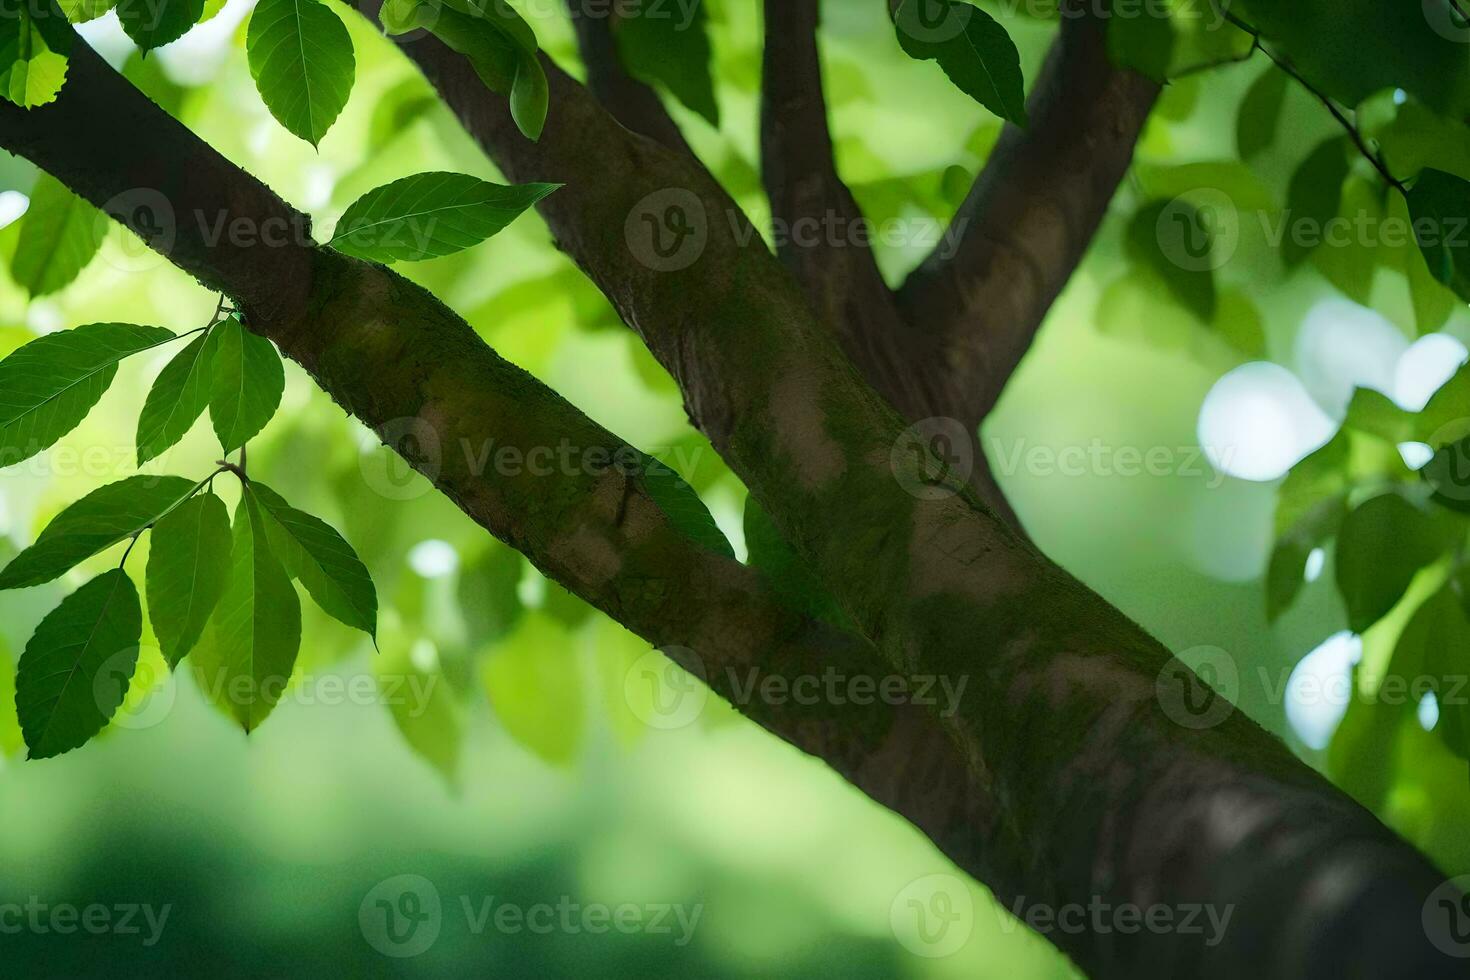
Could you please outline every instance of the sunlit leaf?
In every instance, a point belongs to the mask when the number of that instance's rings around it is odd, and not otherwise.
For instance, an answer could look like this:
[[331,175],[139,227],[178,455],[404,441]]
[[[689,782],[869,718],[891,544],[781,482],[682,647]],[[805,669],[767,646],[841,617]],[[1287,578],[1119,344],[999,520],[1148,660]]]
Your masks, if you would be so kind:
[[341,217],[330,245],[347,254],[375,261],[418,260],[451,254],[473,246],[498,233],[531,206],[557,189],[561,185],[540,183],[507,186],[490,183],[468,175],[443,172],[430,172],[407,177],[370,191],[353,203]]
[[260,0],[251,16],[246,41],[248,60],[259,93],[274,117],[290,132],[316,147],[346,105],[355,79],[355,57],[351,37],[338,15],[320,0]]
[[208,406],[213,384],[213,365],[209,355],[213,349],[206,335],[201,334],[179,352],[161,371],[149,392],[139,416],[136,440],[138,466],[160,455],[179,442]]
[[238,318],[231,316],[211,329],[208,349],[200,355],[211,360],[213,377],[209,406],[210,417],[217,436],[226,454],[239,448],[263,429],[277,411],[284,388],[284,370],[279,356],[270,341],[245,328]]
[[37,179],[21,229],[20,238],[11,262],[11,274],[17,284],[36,297],[54,293],[71,283],[96,255],[105,236],[108,224],[99,211],[48,174],[42,173]]
[[231,533],[229,516],[223,502],[212,493],[200,493],[159,520],[152,531],[146,574],[146,583],[151,624],[165,658],[172,668],[195,646],[223,592],[230,573]]
[[299,600],[287,572],[271,550],[265,516],[257,499],[247,488],[235,512],[228,582],[210,620],[208,641],[200,645],[191,659],[204,692],[248,733],[259,727],[283,695],[292,673],[301,640],[301,613]]
[[26,344],[0,362],[0,466],[8,466],[36,455],[76,427],[99,401],[116,376],[118,362],[129,356],[174,339],[174,334],[161,328],[115,323],[97,323],[47,335]]
[[46,527],[31,546],[20,553],[0,573],[0,589],[28,587],[51,581],[87,558],[144,530],[183,501],[194,491],[196,484],[180,477],[139,475],[101,487],[69,506]]
[[291,506],[273,490],[257,481],[251,481],[253,494],[267,519],[265,523],[273,549],[288,573],[301,582],[313,599],[325,612],[347,625],[376,637],[377,623],[377,596],[371,577],[354,550],[338,532],[320,519]]
[[0,19],[0,95],[23,108],[31,108],[52,102],[58,95],[67,77],[68,61],[75,35],[56,5],[49,0],[18,0]]

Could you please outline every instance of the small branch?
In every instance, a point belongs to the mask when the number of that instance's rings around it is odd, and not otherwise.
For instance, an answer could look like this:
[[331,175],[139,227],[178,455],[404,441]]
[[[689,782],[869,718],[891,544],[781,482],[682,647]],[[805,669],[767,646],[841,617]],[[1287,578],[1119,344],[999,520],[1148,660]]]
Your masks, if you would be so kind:
[[567,0],[568,11],[576,36],[580,53],[587,72],[587,86],[610,113],[626,128],[693,157],[693,153],[679,127],[653,88],[631,76],[622,65],[613,31],[613,22],[621,5],[617,0]]
[[1407,195],[1408,191],[1404,183],[1393,175],[1379,153],[1374,151],[1354,122],[1348,118],[1345,112],[1333,99],[1302,76],[1285,56],[1279,55],[1263,44],[1258,30],[1234,14],[1224,10],[1224,17],[1234,25],[1255,37],[1255,43],[1278,68],[1303,87],[1323,105],[1347,133],[1359,152],[1373,166],[1388,185]]
[[1169,79],[1170,83],[1193,75],[1210,71],[1222,67],[1243,63],[1250,60],[1256,50],[1260,49],[1259,38],[1254,36],[1251,47],[1244,53],[1237,55],[1228,55],[1192,66],[1174,75]]
[[978,429],[1029,348],[1048,311],[1084,256],[1132,159],[1134,148],[1161,88],[1140,74],[1113,66],[1107,52],[1105,18],[1068,10],[1028,100],[1029,127],[1024,130],[1008,123],[947,232],[945,246],[934,250],[899,290],[899,304],[912,328],[926,334],[936,410]]

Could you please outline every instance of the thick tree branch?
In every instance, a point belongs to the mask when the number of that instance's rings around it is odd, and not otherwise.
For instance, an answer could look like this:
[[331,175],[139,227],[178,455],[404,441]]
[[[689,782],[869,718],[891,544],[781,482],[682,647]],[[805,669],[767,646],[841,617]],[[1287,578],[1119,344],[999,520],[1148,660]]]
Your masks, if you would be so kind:
[[[872,678],[873,688],[889,671],[866,642],[784,608],[750,568],[695,547],[675,529],[640,484],[648,460],[521,370],[499,358],[469,326],[425,291],[384,268],[313,245],[305,232],[308,220],[148,101],[79,41],[63,93],[55,103],[30,111],[0,103],[0,146],[31,159],[138,233],[176,265],[237,302],[251,328],[271,338],[344,408],[375,429],[475,521],[529,557],[545,573],[697,672],[748,716],[790,743],[825,760],[875,800],[912,820],[958,863],[977,874],[985,873],[973,828],[990,825],[996,808],[929,712],[916,704],[834,703],[814,707],[744,695],[769,676],[789,686],[802,678]],[[551,475],[486,472],[490,450],[514,449],[521,454],[570,446],[576,465]]]
[[425,39],[405,46],[477,140],[512,179],[569,182],[540,206],[562,248],[587,272],[680,383],[689,412],[894,670],[909,676],[976,677],[981,688],[943,722],[976,777],[990,788],[1001,812],[980,834],[988,885],[1021,908],[1133,904],[1179,908],[1206,902],[1233,907],[1236,925],[1212,948],[1197,934],[1054,932],[1048,936],[1095,976],[1335,976],[1346,964],[1448,977],[1451,965],[1430,946],[1419,919],[1424,899],[1443,879],[1424,859],[1238,711],[1214,727],[1196,729],[1173,720],[1157,679],[1197,679],[1127,618],[1029,548],[969,494],[919,491],[919,466],[897,454],[903,422],[857,375],[788,273],[765,249],[726,194],[695,166],[618,126],[585,90],[548,63],[553,105],[544,135],[535,145],[519,137],[502,102],[486,92],[460,58]]
[[[765,0],[761,134],[762,174],[771,208],[778,255],[800,284],[811,305],[870,384],[911,423],[951,413],[938,397],[942,392],[929,370],[928,335],[903,318],[879,269],[869,241],[869,226],[856,200],[836,170],[818,48],[819,0]],[[1015,529],[1021,525],[995,481],[972,426],[965,430],[972,488]]]
[[693,155],[681,131],[654,89],[631,76],[622,65],[613,33],[613,21],[621,4],[616,0],[568,0],[567,5],[587,75],[587,86],[618,121],[629,130],[648,137],[670,148]]
[[977,425],[995,404],[1050,308],[1085,253],[1132,158],[1133,148],[1160,90],[1156,84],[1131,71],[1115,68],[1107,58],[1106,21],[1065,3],[1061,28],[1028,102],[1029,127],[1008,125],[954,221],[960,234],[958,247],[947,257],[936,252],[905,282],[898,299],[908,321],[930,332],[941,401],[965,424]]

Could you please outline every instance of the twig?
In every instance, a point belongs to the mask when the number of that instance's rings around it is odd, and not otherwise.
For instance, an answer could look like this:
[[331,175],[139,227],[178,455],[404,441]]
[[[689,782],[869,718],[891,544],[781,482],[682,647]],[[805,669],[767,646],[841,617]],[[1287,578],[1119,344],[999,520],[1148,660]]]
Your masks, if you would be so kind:
[[1297,82],[1325,106],[1337,122],[1344,128],[1359,151],[1373,166],[1388,184],[1407,196],[1408,190],[1404,183],[1393,175],[1379,154],[1373,151],[1356,125],[1330,97],[1300,75],[1287,58],[1277,54],[1261,43],[1260,32],[1251,25],[1228,11],[1223,11],[1224,17],[1232,24],[1253,35],[1256,44],[1277,67]]

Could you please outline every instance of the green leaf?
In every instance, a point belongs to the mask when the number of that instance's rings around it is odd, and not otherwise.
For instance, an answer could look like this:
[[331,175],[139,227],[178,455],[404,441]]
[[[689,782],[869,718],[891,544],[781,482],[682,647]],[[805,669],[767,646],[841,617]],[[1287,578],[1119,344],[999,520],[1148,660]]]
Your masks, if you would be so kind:
[[1269,48],[1288,58],[1294,69],[1315,86],[1344,105],[1356,107],[1374,93],[1400,87],[1449,118],[1463,118],[1470,113],[1470,58],[1466,58],[1466,42],[1470,35],[1453,8],[1457,0],[1405,0],[1399,3],[1382,0],[1241,0],[1230,9],[1260,31]]
[[521,132],[532,140],[539,140],[549,109],[549,84],[539,61],[535,55],[522,52],[517,56],[515,74],[510,95],[510,105],[513,118]]
[[1369,499],[1351,511],[1343,521],[1337,540],[1336,563],[1336,581],[1347,608],[1350,629],[1362,634],[1396,604],[1417,572],[1436,558],[1443,549],[1435,527],[1427,515],[1396,493],[1389,492]]
[[612,23],[619,60],[631,75],[647,84],[665,89],[682,104],[714,126],[719,126],[719,109],[711,71],[712,51],[707,29],[707,14],[702,0],[687,3],[671,4],[656,0],[633,0]]
[[533,613],[523,618],[518,629],[487,658],[481,671],[484,687],[497,720],[514,739],[544,761],[554,765],[567,765],[574,761],[582,741],[586,713],[581,668],[576,657],[576,646],[570,632],[542,613]]
[[139,475],[101,487],[71,505],[48,524],[34,544],[17,555],[0,573],[0,590],[34,586],[51,581],[86,559],[123,540],[142,532],[193,493],[197,484],[179,477]]
[[180,441],[208,406],[213,382],[212,346],[207,334],[201,334],[176,355],[161,371],[150,390],[139,417],[136,440],[138,467],[161,455]]
[[192,659],[204,691],[249,733],[258,727],[280,699],[291,677],[301,639],[301,613],[299,600],[287,572],[271,549],[265,515],[256,496],[247,486],[235,513],[229,578],[224,592],[210,619],[210,641],[201,645]]
[[69,21],[73,24],[80,24],[88,22],[104,15],[113,9],[116,5],[116,0],[59,0],[59,6]]
[[1140,8],[1138,16],[1110,18],[1107,28],[1107,45],[1109,59],[1117,66],[1131,69],[1156,82],[1163,83],[1170,77],[1170,67],[1174,60],[1175,32],[1166,8],[1153,4]]
[[1278,537],[1285,535],[1323,499],[1347,491],[1346,471],[1349,459],[1349,440],[1347,434],[1340,431],[1333,439],[1298,462],[1287,475],[1278,492],[1278,501],[1275,519],[1275,530]]
[[337,531],[321,520],[291,506],[273,490],[257,481],[252,481],[252,490],[264,513],[268,515],[267,527],[273,549],[290,575],[299,580],[319,606],[330,615],[347,625],[376,637],[377,602],[376,591],[368,571],[353,549]]
[[1418,438],[1436,448],[1461,438],[1470,432],[1470,362],[1461,365],[1448,381],[1435,392],[1417,416]]
[[387,34],[399,35],[416,30],[427,30],[453,50],[466,57],[488,89],[511,98],[512,115],[522,133],[532,140],[538,139],[546,118],[548,91],[545,76],[536,57],[539,48],[534,32],[505,0],[390,0],[382,8],[381,21]]
[[96,255],[105,236],[108,224],[100,212],[48,174],[41,173],[34,188],[11,263],[11,274],[15,282],[34,297],[55,293],[72,282]]
[[213,381],[209,404],[211,422],[225,453],[232,452],[260,432],[275,414],[284,390],[284,370],[280,359],[270,341],[246,329],[238,317],[231,316],[215,326],[210,333],[212,349],[203,355],[212,361]]
[[1185,307],[1204,323],[1212,322],[1218,305],[1213,270],[1213,222],[1184,198],[1149,202],[1138,210],[1129,222],[1125,246],[1127,254],[1136,261],[1148,266],[1161,277],[1169,292]]
[[1446,444],[1437,449],[1433,457],[1419,471],[1420,476],[1433,491],[1431,499],[1436,503],[1458,513],[1470,513],[1470,436]]
[[[1411,236],[1396,250],[1399,256],[1398,265],[1408,283],[1415,332],[1421,335],[1439,330],[1463,301],[1446,285],[1437,279],[1427,263],[1427,257],[1419,247],[1417,239]],[[1388,198],[1388,212],[1390,220],[1403,227],[1412,228],[1412,220],[1406,198],[1399,194],[1390,194]]]
[[20,347],[0,363],[0,466],[12,465],[43,451],[77,426],[102,397],[116,375],[118,363],[126,357],[174,339],[174,334],[161,328],[117,323],[99,323],[46,335]]
[[290,132],[316,147],[348,102],[355,76],[355,57],[351,37],[338,15],[318,0],[261,0],[252,13],[246,40],[248,60],[259,93],[274,117]]
[[1437,698],[1440,714],[1435,730],[1449,748],[1461,758],[1470,758],[1470,705],[1467,701],[1465,679],[1470,670],[1470,625],[1463,602],[1448,583],[1421,605],[1405,627],[1394,650],[1390,670],[1404,680],[1402,686],[1410,690],[1422,679],[1427,681]]
[[1317,146],[1292,175],[1288,187],[1285,232],[1281,242],[1282,257],[1288,267],[1296,267],[1320,242],[1320,236],[1327,223],[1339,214],[1342,198],[1342,186],[1349,172],[1349,162],[1344,137],[1331,137]]
[[530,207],[562,185],[540,183],[506,186],[490,183],[468,175],[430,171],[401,179],[367,192],[344,212],[330,245],[347,254],[373,261],[418,260],[450,254],[474,246],[499,232]]
[[735,557],[733,548],[696,492],[675,471],[656,460],[650,459],[643,475],[643,484],[648,494],[665,514],[673,526],[686,537],[705,549],[730,558]]
[[1289,78],[1285,72],[1269,64],[1246,92],[1239,109],[1236,128],[1236,142],[1238,154],[1242,160],[1248,160],[1262,153],[1274,143],[1282,115]]
[[20,0],[13,11],[7,10],[0,20],[0,95],[23,108],[31,108],[51,102],[56,98],[66,79],[69,56],[75,35],[58,8],[51,0]]
[[935,60],[955,85],[997,116],[1024,125],[1026,120],[1023,79],[1016,47],[1003,27],[980,9],[960,0],[904,0],[895,15],[895,26],[901,46],[909,56],[918,60]]
[[783,536],[753,497],[748,496],[745,504],[743,524],[750,565],[758,569],[776,592],[781,601],[805,614],[843,628],[848,626],[847,618],[810,568],[790,547]]
[[52,757],[79,747],[104,728],[124,698],[137,661],[142,626],[139,599],[133,583],[124,571],[116,568],[97,577],[73,593],[40,623],[22,655],[16,681],[16,709],[31,760]]
[[1274,622],[1295,600],[1304,584],[1305,568],[1311,553],[1336,532],[1347,512],[1346,495],[1338,495],[1320,502],[1307,512],[1276,544],[1269,561],[1266,579],[1266,613],[1268,622]]
[[1470,301],[1470,183],[1454,175],[1432,169],[1427,169],[1422,172],[1407,196],[1408,205],[1417,242],[1433,278],[1448,287],[1463,300]]
[[230,571],[231,531],[229,516],[223,502],[212,493],[201,493],[190,499],[159,520],[152,531],[146,577],[150,619],[161,650],[170,667],[175,667],[196,644],[224,590]]
[[206,0],[117,0],[116,10],[124,31],[145,52],[178,40],[203,18]]

